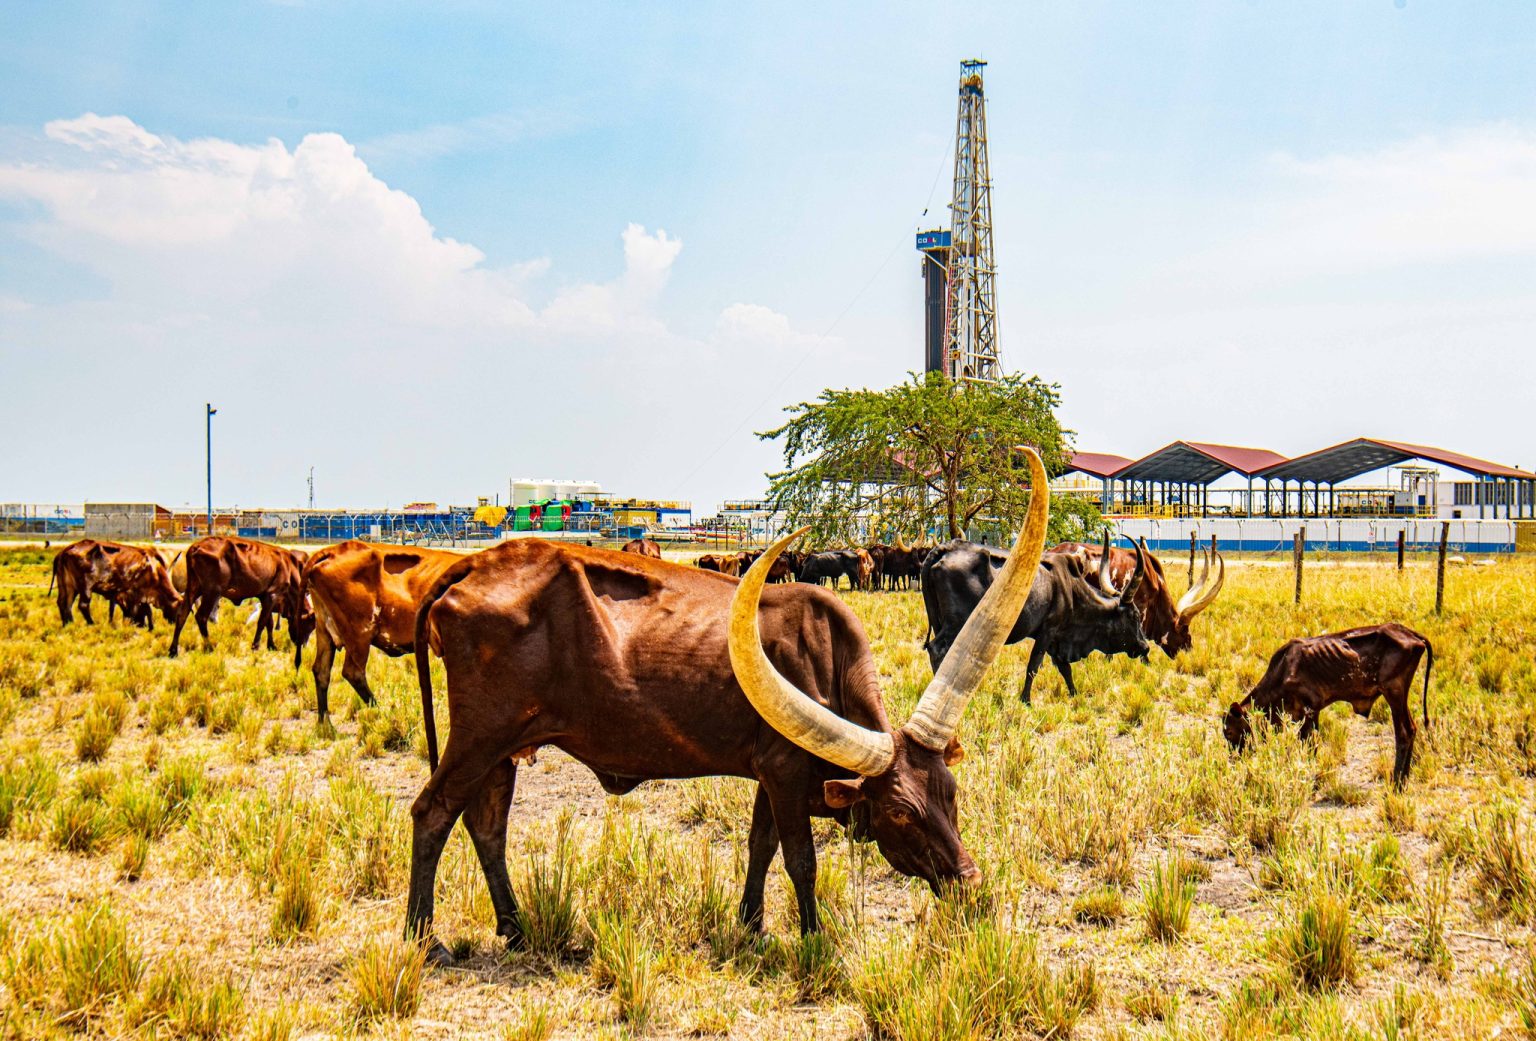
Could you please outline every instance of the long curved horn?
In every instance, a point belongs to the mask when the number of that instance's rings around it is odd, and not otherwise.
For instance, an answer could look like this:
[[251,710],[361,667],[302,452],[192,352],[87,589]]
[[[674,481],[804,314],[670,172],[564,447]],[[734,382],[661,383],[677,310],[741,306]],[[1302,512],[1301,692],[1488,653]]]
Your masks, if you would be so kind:
[[1114,586],[1111,573],[1110,555],[1110,532],[1106,526],[1103,533],[1100,565],[1098,571],[1098,583],[1101,592],[1110,598],[1118,598],[1119,592]]
[[728,647],[735,677],[751,704],[775,730],[812,754],[866,777],[885,773],[894,759],[894,746],[891,734],[869,730],[839,716],[801,692],[776,670],[763,648],[758,621],[759,598],[770,567],[789,544],[809,530],[807,526],[778,540],[760,556],[741,580],[731,602]]
[[1137,563],[1134,571],[1125,588],[1120,594],[1120,600],[1124,603],[1130,603],[1142,580],[1145,573],[1147,552],[1144,536],[1137,543]]
[[[1208,552],[1201,582],[1182,597],[1176,608],[1179,620],[1188,621],[1207,608],[1214,602],[1224,583],[1224,561],[1219,552],[1213,553]],[[1208,583],[1211,567],[1211,561],[1214,556],[1216,571],[1215,579]]]
[[919,701],[913,715],[903,728],[912,738],[931,750],[942,751],[953,737],[968,702],[1015,625],[1036,578],[1048,526],[1050,496],[1047,475],[1037,452],[1021,445],[1031,472],[1031,498],[1026,520],[1010,556],[963,627]]

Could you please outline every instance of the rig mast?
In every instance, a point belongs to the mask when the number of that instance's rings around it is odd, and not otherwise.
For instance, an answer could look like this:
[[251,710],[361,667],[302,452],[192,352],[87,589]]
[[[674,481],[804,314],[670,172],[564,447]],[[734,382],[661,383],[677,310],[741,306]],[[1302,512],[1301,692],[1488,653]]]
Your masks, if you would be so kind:
[[918,233],[917,248],[923,252],[926,306],[925,369],[945,372],[952,380],[995,381],[1001,374],[997,337],[991,191],[983,77],[985,62],[975,59],[962,61],[955,142],[953,191],[950,205],[952,229]]

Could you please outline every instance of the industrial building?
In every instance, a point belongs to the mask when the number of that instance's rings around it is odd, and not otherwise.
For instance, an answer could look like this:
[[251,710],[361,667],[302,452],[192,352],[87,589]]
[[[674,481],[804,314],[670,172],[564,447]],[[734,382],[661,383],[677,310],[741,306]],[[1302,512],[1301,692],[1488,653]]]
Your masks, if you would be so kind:
[[[1536,473],[1430,446],[1363,437],[1291,458],[1270,450],[1179,440],[1138,459],[1100,453],[1075,453],[1071,473],[1096,479],[1077,488],[1093,488],[1099,509],[1108,516],[1187,517],[1325,517],[1388,516],[1454,519],[1503,519],[1536,518]],[[1346,483],[1384,471],[1387,480],[1376,483]],[[1461,480],[1445,478],[1441,466],[1465,475]]]
[[1155,550],[1187,547],[1190,534],[1239,550],[1271,552],[1289,547],[1299,533],[1310,547],[1341,552],[1392,548],[1401,532],[1410,549],[1428,549],[1439,542],[1442,521],[1451,523],[1449,540],[1456,551],[1486,553],[1536,549],[1536,473],[1431,446],[1363,437],[1290,458],[1270,450],[1180,440],[1137,459],[1102,453],[1076,453],[1071,471],[1052,485],[1059,492],[1092,497],[1126,543],[1144,536]]

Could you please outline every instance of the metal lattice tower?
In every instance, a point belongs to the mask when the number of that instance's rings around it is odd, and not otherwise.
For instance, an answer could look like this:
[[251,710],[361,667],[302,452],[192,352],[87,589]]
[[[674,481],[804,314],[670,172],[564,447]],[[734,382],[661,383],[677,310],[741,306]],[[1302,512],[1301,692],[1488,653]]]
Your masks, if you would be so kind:
[[951,379],[993,382],[1002,375],[998,350],[991,192],[983,79],[984,61],[972,60],[962,61],[955,145],[953,191],[951,204],[951,238],[947,261],[943,348],[945,368]]

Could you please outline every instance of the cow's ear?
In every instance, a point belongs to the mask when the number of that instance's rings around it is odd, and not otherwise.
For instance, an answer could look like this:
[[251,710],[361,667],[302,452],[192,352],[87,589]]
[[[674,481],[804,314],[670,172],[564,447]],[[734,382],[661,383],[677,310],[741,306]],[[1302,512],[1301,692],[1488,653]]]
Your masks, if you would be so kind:
[[952,737],[944,750],[944,761],[947,766],[952,766],[962,761],[965,756],[965,750],[957,738]]
[[829,807],[835,809],[844,809],[864,800],[865,796],[862,786],[863,778],[853,779],[832,779],[824,782],[824,800]]

